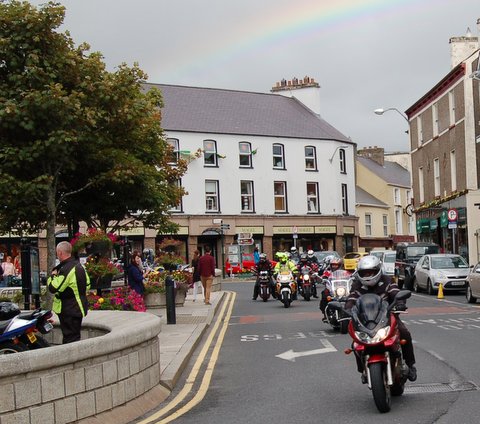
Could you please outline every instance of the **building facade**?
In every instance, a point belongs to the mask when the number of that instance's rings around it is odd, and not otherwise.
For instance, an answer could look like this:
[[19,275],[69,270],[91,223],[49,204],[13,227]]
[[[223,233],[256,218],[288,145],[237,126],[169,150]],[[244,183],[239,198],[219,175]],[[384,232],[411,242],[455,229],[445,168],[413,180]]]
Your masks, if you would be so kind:
[[410,206],[412,194],[409,171],[396,162],[384,160],[384,149],[379,147],[368,147],[358,151],[356,165],[357,193],[360,188],[360,202],[357,198],[357,213],[359,217],[359,245],[361,249],[368,251],[374,248],[393,248],[398,242],[415,241],[414,219]]
[[452,68],[450,72],[406,111],[410,124],[410,133],[412,173],[418,241],[431,241],[437,243],[447,252],[458,253],[464,256],[472,265],[479,260],[480,206],[479,178],[480,154],[480,112],[479,108],[480,82],[471,77],[474,70],[478,68],[478,37],[455,37],[450,40],[452,55]]

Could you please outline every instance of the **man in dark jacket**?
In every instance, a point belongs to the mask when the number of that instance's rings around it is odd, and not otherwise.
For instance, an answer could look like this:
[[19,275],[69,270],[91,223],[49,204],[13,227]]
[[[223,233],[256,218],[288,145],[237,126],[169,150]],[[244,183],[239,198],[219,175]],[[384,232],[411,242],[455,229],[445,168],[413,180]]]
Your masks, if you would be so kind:
[[[360,259],[357,266],[357,270],[354,276],[349,296],[345,305],[345,309],[351,309],[360,296],[367,293],[372,293],[376,294],[391,304],[399,291],[399,287],[387,276],[383,274],[381,263],[379,259],[371,254]],[[406,340],[406,344],[402,345],[402,351],[405,362],[409,369],[408,380],[415,381],[417,377],[414,352],[411,334],[403,322],[397,316],[397,324],[400,334],[401,339]],[[404,311],[407,309],[405,301],[399,301],[396,307],[397,311]],[[359,359],[356,355],[358,370],[362,371],[363,364],[359,363]]]
[[204,294],[205,304],[210,306],[210,296],[211,288],[215,274],[215,260],[211,254],[211,250],[209,246],[205,246],[205,254],[200,257],[198,261],[198,269],[202,283]]
[[56,248],[57,258],[61,261],[52,271],[47,283],[49,291],[54,294],[53,311],[58,315],[63,336],[63,343],[65,344],[80,340],[81,325],[83,317],[87,315],[88,309],[88,303],[86,295],[86,291],[90,288],[90,279],[84,267],[76,259],[71,256],[72,250],[72,245],[68,242],[64,241],[59,243]]

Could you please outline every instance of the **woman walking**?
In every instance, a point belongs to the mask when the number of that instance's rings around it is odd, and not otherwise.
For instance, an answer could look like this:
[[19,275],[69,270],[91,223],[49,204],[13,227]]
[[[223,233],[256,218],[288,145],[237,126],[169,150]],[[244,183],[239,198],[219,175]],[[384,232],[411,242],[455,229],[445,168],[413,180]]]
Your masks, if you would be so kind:
[[191,266],[193,269],[193,302],[196,302],[197,292],[202,285],[200,275],[199,273],[198,262],[200,255],[200,254],[199,250],[195,250],[194,255],[192,259]]

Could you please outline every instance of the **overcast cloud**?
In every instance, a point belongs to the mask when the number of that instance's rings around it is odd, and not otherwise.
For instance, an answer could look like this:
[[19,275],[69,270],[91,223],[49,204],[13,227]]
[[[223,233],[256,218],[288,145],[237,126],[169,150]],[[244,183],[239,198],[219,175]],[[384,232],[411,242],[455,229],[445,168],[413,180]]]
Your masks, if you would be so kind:
[[[269,92],[274,83],[283,79],[313,77],[321,86],[321,116],[361,147],[377,145],[384,147],[387,152],[409,150],[406,121],[393,110],[380,117],[373,113],[373,109],[392,107],[404,111],[450,71],[450,36],[464,36],[469,26],[474,36],[479,36],[476,22],[480,15],[480,0],[298,0],[294,1],[278,0],[60,0],[66,8],[64,30],[68,29],[76,43],[89,42],[93,51],[101,51],[110,71],[123,61],[130,65],[136,62],[149,74],[149,82],[261,92]],[[45,1],[30,1],[37,6]]]

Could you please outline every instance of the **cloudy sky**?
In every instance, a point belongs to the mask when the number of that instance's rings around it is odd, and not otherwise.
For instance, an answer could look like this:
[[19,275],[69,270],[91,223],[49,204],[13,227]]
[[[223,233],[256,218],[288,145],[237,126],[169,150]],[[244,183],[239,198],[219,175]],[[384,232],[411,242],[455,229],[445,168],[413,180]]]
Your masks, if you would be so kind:
[[[382,146],[388,152],[409,150],[406,120],[393,110],[379,117],[373,113],[373,109],[394,107],[403,112],[450,71],[450,37],[465,35],[469,26],[474,37],[479,35],[476,23],[480,15],[480,0],[181,0],[59,0],[67,8],[63,30],[69,30],[76,43],[89,42],[92,50],[101,52],[110,71],[123,61],[130,65],[136,62],[149,74],[149,82],[261,92],[268,92],[278,80],[311,76],[321,84],[321,116],[361,147]],[[46,1],[31,0],[31,4],[40,5]]]

